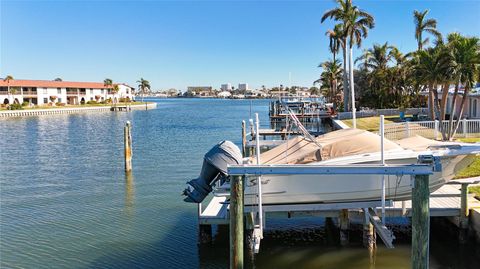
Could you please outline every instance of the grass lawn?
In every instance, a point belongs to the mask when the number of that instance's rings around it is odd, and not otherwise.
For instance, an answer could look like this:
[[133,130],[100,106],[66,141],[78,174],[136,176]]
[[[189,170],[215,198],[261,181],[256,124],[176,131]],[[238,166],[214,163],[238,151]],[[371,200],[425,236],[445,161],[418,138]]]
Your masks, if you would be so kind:
[[[480,176],[480,156],[477,156],[474,161],[470,165],[459,172],[455,177],[455,179],[459,179],[463,178],[474,177]],[[480,199],[480,186],[472,186],[470,187],[469,188],[469,193],[473,193],[477,199]],[[464,142],[473,143],[480,142],[480,138],[461,138],[457,140]]]
[[[369,131],[374,132],[378,131],[380,124],[380,117],[368,117],[364,118],[357,118],[357,128]],[[394,120],[396,120],[400,118],[397,116],[385,116],[385,124],[394,123]],[[353,127],[353,120],[351,119],[345,119],[347,120],[342,120],[344,123],[350,127]]]
[[480,138],[458,138],[460,139],[456,139],[462,142],[471,143],[475,143],[480,142]]

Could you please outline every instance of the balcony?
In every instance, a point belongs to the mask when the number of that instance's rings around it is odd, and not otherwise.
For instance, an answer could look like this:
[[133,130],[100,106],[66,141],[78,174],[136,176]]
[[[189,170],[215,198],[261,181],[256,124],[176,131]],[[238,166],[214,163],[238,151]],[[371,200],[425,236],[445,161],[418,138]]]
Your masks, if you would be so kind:
[[[76,90],[67,90],[66,92],[67,96],[77,95],[78,93],[78,91]],[[83,94],[85,94],[84,92]]]
[[[34,91],[30,90],[28,91],[23,91],[23,95],[26,96],[37,96],[37,91]],[[20,92],[19,92],[16,94],[20,94]]]

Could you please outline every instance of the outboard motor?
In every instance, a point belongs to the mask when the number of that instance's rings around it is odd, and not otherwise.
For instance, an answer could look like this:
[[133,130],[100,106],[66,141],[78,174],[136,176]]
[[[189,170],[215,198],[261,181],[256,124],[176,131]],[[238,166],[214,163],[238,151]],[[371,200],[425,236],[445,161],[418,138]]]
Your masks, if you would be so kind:
[[227,165],[242,164],[242,155],[240,149],[235,144],[230,141],[222,141],[205,154],[202,168],[199,177],[188,182],[189,186],[183,191],[183,195],[187,196],[184,200],[185,202],[196,203],[201,203],[212,190],[212,186],[220,176],[227,176]]

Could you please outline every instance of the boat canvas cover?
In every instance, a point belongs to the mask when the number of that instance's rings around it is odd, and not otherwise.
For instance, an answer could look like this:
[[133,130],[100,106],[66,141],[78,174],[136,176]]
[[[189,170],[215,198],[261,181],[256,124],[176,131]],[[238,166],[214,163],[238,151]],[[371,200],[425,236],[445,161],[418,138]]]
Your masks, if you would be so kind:
[[[380,151],[380,136],[367,131],[349,128],[331,132],[316,138],[317,143],[321,145],[321,148],[311,141],[299,136],[288,140],[280,145],[260,155],[261,164],[304,164],[312,162],[347,156],[359,154],[378,152]],[[384,143],[384,151],[403,150],[401,146],[385,138]]]
[[415,136],[406,138],[396,141],[401,147],[415,151],[423,151],[428,150],[429,147],[434,146],[442,146],[455,145],[459,143],[445,142],[443,142],[430,139],[417,135]]

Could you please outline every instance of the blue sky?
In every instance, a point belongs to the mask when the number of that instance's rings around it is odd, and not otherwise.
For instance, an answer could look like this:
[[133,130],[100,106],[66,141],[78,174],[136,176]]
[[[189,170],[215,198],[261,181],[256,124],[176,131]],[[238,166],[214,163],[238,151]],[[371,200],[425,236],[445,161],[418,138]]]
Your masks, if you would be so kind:
[[[331,57],[328,48],[328,40],[324,33],[333,26],[332,22],[320,23],[320,18],[325,11],[335,6],[333,0],[323,1],[153,1],[16,1],[0,0],[0,21],[1,25],[0,44],[0,77],[10,74],[19,79],[53,79],[57,77],[75,81],[103,81],[107,76],[117,82],[124,82],[135,85],[135,81],[142,77],[150,81],[154,90],[172,88],[183,90],[190,85],[211,85],[218,89],[221,83],[229,82],[235,85],[246,82],[254,87],[284,85],[289,85],[289,75],[291,71],[292,84],[310,86],[319,75],[318,64]],[[467,35],[480,36],[480,0],[460,1],[358,0],[353,2],[374,16],[377,24],[363,44],[363,48],[386,41],[397,46],[403,51],[410,51],[416,47],[412,14],[413,10],[430,9],[430,17],[438,19],[438,29],[444,34],[454,31]]]

